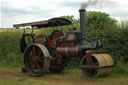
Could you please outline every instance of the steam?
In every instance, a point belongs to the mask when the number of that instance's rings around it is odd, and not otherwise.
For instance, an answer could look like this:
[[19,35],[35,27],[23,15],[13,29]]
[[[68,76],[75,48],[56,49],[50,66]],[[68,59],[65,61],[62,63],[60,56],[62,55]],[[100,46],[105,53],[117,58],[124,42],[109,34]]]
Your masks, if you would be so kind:
[[89,6],[92,6],[98,8],[104,8],[104,7],[109,5],[110,3],[110,1],[108,0],[89,0],[86,2],[84,2],[79,5],[81,6],[80,9],[85,9]]

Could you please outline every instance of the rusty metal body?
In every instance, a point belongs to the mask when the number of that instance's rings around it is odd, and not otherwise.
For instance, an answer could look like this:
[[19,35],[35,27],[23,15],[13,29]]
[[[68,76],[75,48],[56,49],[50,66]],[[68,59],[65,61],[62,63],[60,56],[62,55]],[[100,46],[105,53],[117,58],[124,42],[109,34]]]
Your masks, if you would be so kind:
[[63,45],[59,45],[57,48],[57,53],[60,55],[65,56],[78,57],[79,56],[78,53],[78,45],[72,46],[67,45],[69,44],[61,44]]
[[[86,35],[85,16],[85,10],[81,9],[83,10],[80,10],[80,22],[81,30],[80,32],[75,29],[73,30],[69,30],[67,34],[65,35],[62,30],[55,30],[48,36],[42,35],[38,35],[36,38],[31,44],[27,45],[24,39],[25,36],[31,37],[35,37],[34,36],[33,32],[29,34],[24,33],[22,38],[21,41],[21,45],[22,53],[24,50],[24,62],[26,71],[32,76],[39,76],[46,72],[46,71],[55,72],[62,72],[66,68],[69,61],[73,58],[81,58],[80,67],[82,68],[83,72],[86,76],[91,77],[105,76],[110,74],[113,70],[114,63],[113,62],[112,58],[108,55],[106,51],[102,50],[96,50],[96,49],[99,45],[98,41],[101,40],[97,37],[92,38],[92,42],[90,43],[89,44],[86,40]],[[71,23],[70,21],[65,19],[59,18],[54,18],[52,19],[38,22],[14,25],[14,27],[26,26],[30,26],[34,27],[35,26],[39,28],[44,27],[52,27],[57,26],[70,25]]]

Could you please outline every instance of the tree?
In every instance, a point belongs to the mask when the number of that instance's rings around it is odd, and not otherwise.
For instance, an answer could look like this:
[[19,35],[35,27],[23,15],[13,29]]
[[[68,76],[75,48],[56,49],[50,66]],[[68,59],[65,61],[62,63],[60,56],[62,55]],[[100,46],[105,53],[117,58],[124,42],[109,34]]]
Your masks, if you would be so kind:
[[117,25],[117,21],[115,19],[111,18],[109,14],[101,12],[92,11],[88,11],[86,15],[86,23],[87,27],[91,30],[94,29],[99,30],[108,29],[112,27],[113,26],[117,26],[116,23]]

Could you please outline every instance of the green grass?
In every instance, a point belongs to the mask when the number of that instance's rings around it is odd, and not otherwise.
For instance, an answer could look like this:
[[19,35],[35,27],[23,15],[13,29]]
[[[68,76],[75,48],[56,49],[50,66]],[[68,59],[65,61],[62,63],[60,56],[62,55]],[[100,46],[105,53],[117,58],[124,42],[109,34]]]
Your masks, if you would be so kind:
[[[71,84],[66,84],[56,83],[58,84],[54,83],[42,82],[34,80],[30,80],[25,78],[0,78],[0,85],[69,85]],[[6,81],[6,82],[5,83],[5,81]]]
[[[128,85],[128,70],[127,68],[127,72],[123,73],[119,73],[114,71],[113,73],[108,76],[99,77],[95,78],[91,78],[85,77],[85,76],[81,71],[81,69],[71,69],[66,71],[64,71],[70,74],[76,74],[76,73],[80,75],[76,77],[78,78],[72,77],[72,79],[77,80],[88,80],[90,82],[101,82],[112,83],[116,83],[114,84],[118,83],[116,84],[120,83],[122,85]],[[114,70],[118,69],[117,68],[116,66]],[[121,79],[123,80],[120,80]]]
[[31,77],[26,74],[21,73],[21,68],[17,67],[19,68],[14,68],[0,67],[0,73],[2,73],[2,71],[5,75],[9,75],[9,77],[7,76],[2,76],[2,78],[0,74],[0,85],[81,85],[81,83],[86,83],[86,85],[95,85],[95,83],[99,83],[103,84],[104,83],[106,85],[106,84],[110,85],[108,84],[119,85],[128,85],[128,76],[124,76],[116,74],[117,73],[113,73],[110,75],[105,77],[101,77],[95,78],[94,79],[85,77],[81,71],[81,69],[72,69],[66,70],[62,73],[52,74],[54,73],[45,73],[47,74],[40,76],[42,77]]

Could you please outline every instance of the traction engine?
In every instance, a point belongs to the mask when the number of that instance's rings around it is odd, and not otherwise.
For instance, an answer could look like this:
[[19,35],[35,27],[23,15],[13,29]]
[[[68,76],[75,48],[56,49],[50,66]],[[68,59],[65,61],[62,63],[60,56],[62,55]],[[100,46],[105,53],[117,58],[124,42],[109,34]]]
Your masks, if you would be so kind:
[[[100,38],[98,37],[93,37],[91,42],[87,42],[86,38],[86,34],[85,17],[86,12],[84,9],[80,9],[82,10],[79,10],[80,14],[80,30],[79,32],[76,28],[72,28],[74,29],[68,31],[67,34],[63,34],[65,33],[61,30],[55,30],[48,36],[43,35],[39,35],[35,37],[35,35],[33,32],[33,31],[30,33],[24,32],[24,34],[23,34],[20,42],[20,46],[21,52],[24,52],[24,71],[27,71],[28,74],[32,76],[40,76],[44,73],[48,71],[51,72],[60,72],[64,71],[67,66],[68,62],[70,62],[71,58],[81,58],[80,67],[85,75],[92,78],[100,76],[105,76],[110,74],[113,70],[114,64],[112,59],[110,55],[104,50],[95,50],[99,47],[100,43],[99,44]],[[14,27],[17,27],[30,26],[33,28],[35,27],[39,29],[40,28],[54,27],[59,26],[69,25],[73,24],[69,20],[62,18],[53,18],[49,20],[36,22],[19,24],[14,25]],[[27,37],[33,40],[31,44],[27,44],[27,43],[25,40],[26,36]]]

